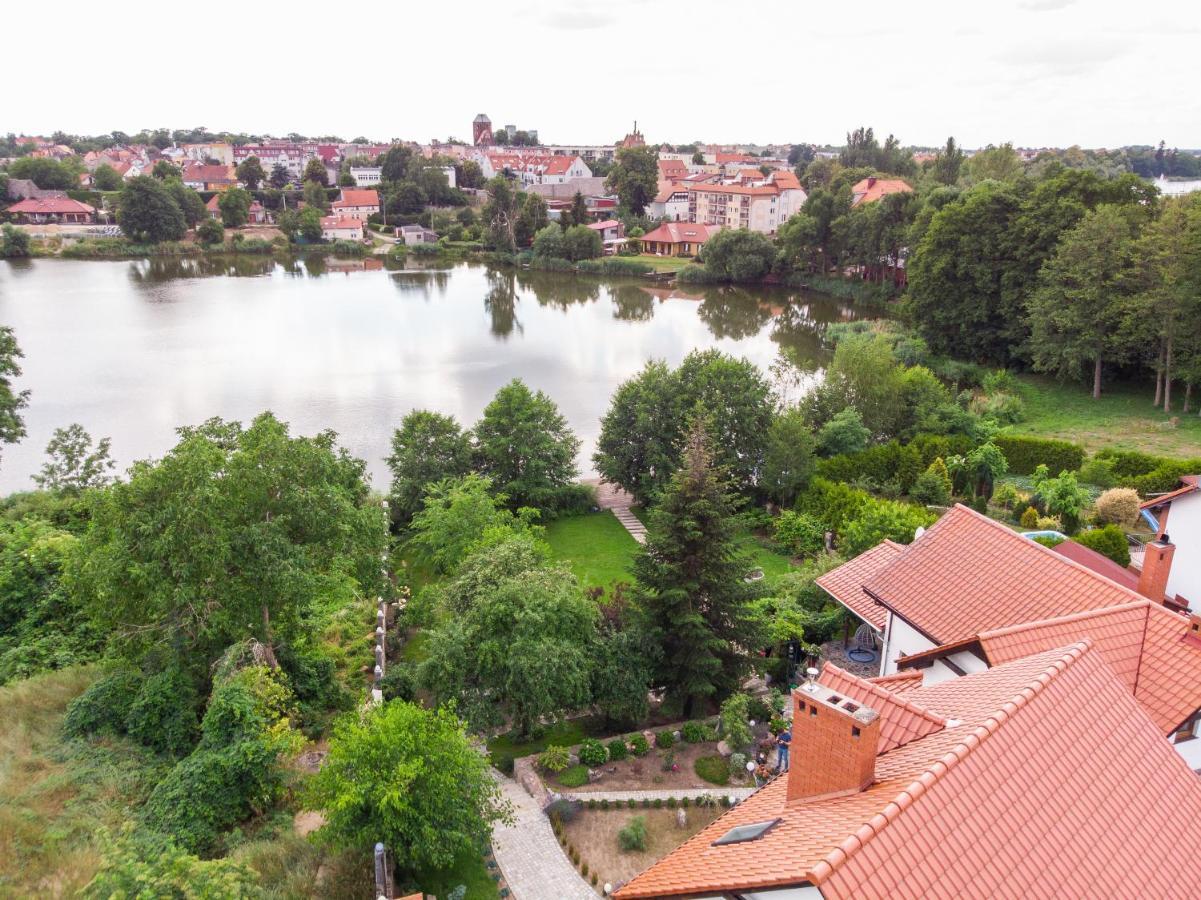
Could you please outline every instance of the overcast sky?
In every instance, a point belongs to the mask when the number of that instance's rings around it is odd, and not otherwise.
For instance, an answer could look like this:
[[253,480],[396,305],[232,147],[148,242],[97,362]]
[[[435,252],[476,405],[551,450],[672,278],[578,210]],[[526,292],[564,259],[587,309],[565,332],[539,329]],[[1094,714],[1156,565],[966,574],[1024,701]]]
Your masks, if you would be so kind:
[[762,0],[744,3],[710,0],[537,0],[315,4],[253,0],[238,4],[167,4],[130,0],[115,7],[61,0],[5,4],[7,86],[0,110],[0,131],[93,133],[167,126],[282,134],[291,131],[389,139],[470,138],[470,120],[481,111],[499,125],[538,129],[543,142],[611,143],[626,134],[635,118],[649,142],[843,142],[846,131],[862,123],[910,144],[935,145],[952,133],[967,148],[1010,140],[1018,145],[1103,147],[1166,140],[1170,146],[1201,148],[1201,26],[1195,0],[1172,0],[1144,6],[1108,0],[916,0],[907,3]]

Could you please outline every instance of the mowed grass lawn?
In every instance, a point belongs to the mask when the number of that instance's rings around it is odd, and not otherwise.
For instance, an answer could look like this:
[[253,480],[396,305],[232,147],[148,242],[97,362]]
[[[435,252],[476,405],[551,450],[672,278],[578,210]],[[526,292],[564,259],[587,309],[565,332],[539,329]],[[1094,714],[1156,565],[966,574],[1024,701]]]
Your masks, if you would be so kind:
[[693,258],[681,257],[659,256],[643,254],[632,258],[638,262],[644,263],[654,268],[655,272],[676,272],[694,263]]
[[554,558],[567,562],[583,587],[602,586],[608,591],[615,582],[632,582],[631,562],[638,545],[612,513],[605,511],[561,518],[550,522],[546,530],[546,542],[550,545]]
[[[1195,410],[1187,415],[1179,412],[1183,399],[1183,386],[1175,384],[1173,395],[1175,412],[1167,414],[1153,406],[1153,384],[1104,383],[1100,400],[1093,400],[1088,386],[1073,382],[1058,383],[1054,378],[1038,376],[1021,376],[1019,389],[1026,406],[1026,419],[1015,427],[1015,432],[1063,439],[1081,443],[1091,452],[1107,447],[1177,457],[1201,457],[1201,420]],[[1173,427],[1169,421],[1178,416],[1178,423]],[[1201,402],[1201,396],[1194,396],[1195,403]]]

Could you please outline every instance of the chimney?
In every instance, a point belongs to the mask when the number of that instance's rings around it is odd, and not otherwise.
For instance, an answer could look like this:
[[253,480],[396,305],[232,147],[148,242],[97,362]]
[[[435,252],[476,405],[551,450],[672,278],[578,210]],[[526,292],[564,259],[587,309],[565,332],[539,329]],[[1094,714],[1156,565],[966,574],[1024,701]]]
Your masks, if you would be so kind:
[[869,176],[868,180],[868,188],[873,187],[877,182],[877,178],[874,176]]
[[879,737],[880,719],[877,712],[816,682],[813,669],[809,681],[793,692],[794,713],[791,725],[791,759],[795,761],[787,774],[787,802],[791,804],[857,793],[870,785],[874,780]]
[[1154,602],[1164,604],[1168,580],[1175,548],[1168,535],[1164,534],[1160,538],[1146,544],[1142,567],[1137,588],[1138,592]]

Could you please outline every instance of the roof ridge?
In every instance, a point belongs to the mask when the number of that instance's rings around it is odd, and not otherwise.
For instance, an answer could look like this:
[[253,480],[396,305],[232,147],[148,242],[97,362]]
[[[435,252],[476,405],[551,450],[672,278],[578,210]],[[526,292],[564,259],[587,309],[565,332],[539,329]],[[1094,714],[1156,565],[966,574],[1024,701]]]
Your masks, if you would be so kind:
[[879,697],[885,701],[901,707],[941,727],[945,727],[949,719],[931,711],[903,697],[846,670],[827,660],[824,665],[822,675],[829,669],[834,676],[842,676],[855,683],[861,684],[871,695]]
[[1085,638],[1066,647],[1065,652],[1028,682],[1009,700],[970,731],[941,757],[929,763],[923,772],[881,810],[844,840],[807,874],[814,886],[828,879],[857,852],[878,835],[935,784],[945,774],[960,763],[1043,690],[1050,681],[1080,659],[1093,645],[1091,639]]
[[1112,606],[1095,608],[1053,617],[1040,619],[1008,626],[978,632],[974,639],[981,640],[988,638],[1004,637],[1047,625],[1078,621],[1122,611],[1132,610],[1139,607],[1152,607],[1157,605],[1147,598],[1139,596],[1139,599]]

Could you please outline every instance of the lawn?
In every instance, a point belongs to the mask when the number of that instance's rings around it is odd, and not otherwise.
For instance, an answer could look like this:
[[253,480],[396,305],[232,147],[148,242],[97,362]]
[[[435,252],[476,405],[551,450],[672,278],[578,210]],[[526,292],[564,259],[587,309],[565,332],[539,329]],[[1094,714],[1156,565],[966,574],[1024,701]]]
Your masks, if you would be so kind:
[[646,264],[654,268],[655,272],[676,272],[694,263],[693,258],[680,257],[658,256],[644,254],[631,258],[638,262]]
[[452,868],[448,871],[436,873],[419,873],[417,879],[422,889],[426,894],[444,898],[459,885],[467,886],[464,900],[492,900],[499,897],[497,882],[481,855],[469,853],[461,853],[456,859]]
[[[741,533],[739,540],[740,547],[751,559],[753,566],[761,568],[769,581],[795,568],[790,557],[771,548],[764,541],[747,529]],[[645,524],[648,520],[647,509],[635,505],[631,510],[637,518]]]
[[[1153,386],[1149,384],[1134,385],[1115,383],[1104,384],[1102,397],[1094,402],[1087,387],[1075,382],[1060,383],[1052,378],[1037,376],[1021,376],[1020,392],[1025,402],[1027,418],[1015,428],[1016,432],[1064,439],[1081,443],[1090,451],[1111,447],[1179,457],[1201,456],[1201,419],[1194,413],[1168,415],[1152,406]],[[1183,400],[1183,388],[1177,385],[1174,394],[1177,404]],[[1180,417],[1175,428],[1169,424],[1174,415]]]
[[602,586],[608,590],[614,582],[631,582],[630,563],[638,545],[616,518],[607,511],[557,519],[547,525],[546,538],[555,559],[567,562],[583,587]]
[[513,759],[544,751],[551,744],[562,746],[575,746],[588,737],[604,736],[604,717],[579,717],[546,727],[538,736],[522,737],[509,733],[498,735],[488,740],[487,746],[492,764],[503,772],[511,773]]

